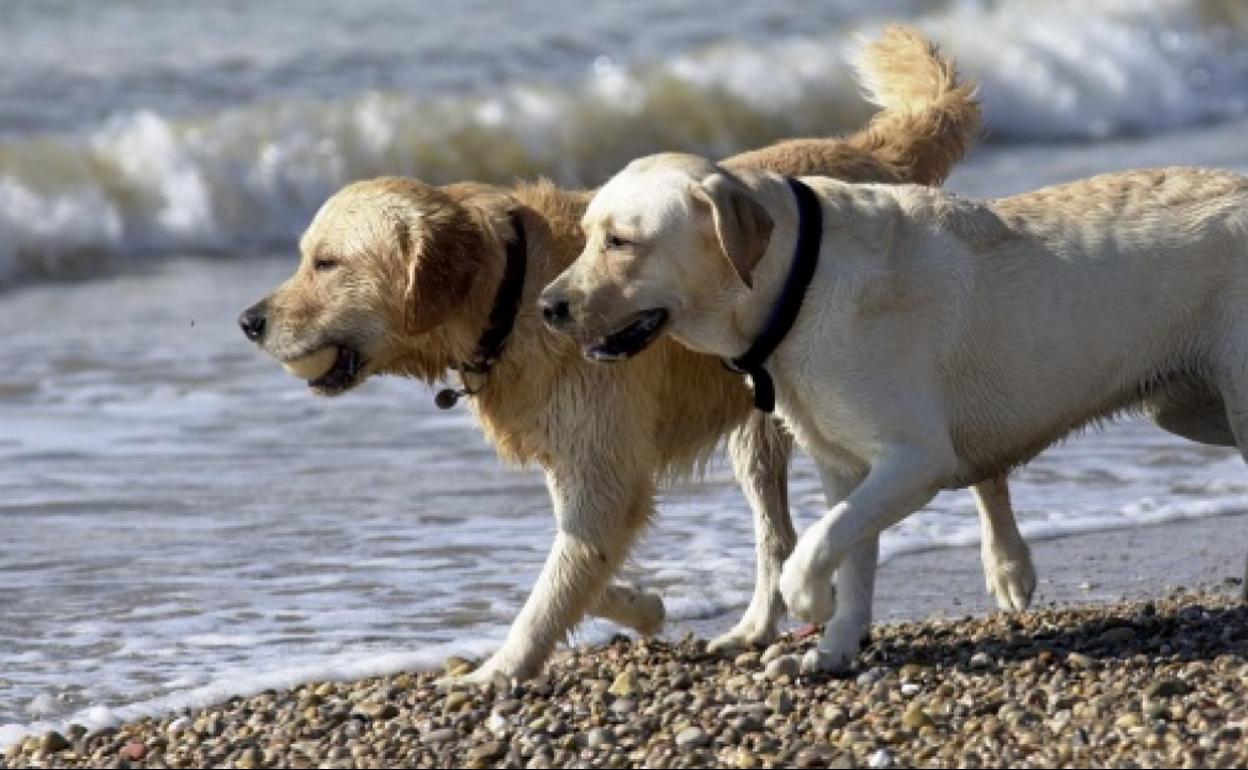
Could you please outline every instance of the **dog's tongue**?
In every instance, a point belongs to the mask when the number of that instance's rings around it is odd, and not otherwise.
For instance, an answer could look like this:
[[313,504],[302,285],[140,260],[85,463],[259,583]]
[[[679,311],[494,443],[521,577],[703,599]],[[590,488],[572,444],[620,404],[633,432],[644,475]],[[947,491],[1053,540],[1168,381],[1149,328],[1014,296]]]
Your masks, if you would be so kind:
[[338,352],[336,348],[331,346],[302,357],[282,364],[286,371],[298,378],[305,380],[315,380],[323,376],[330,371],[336,360]]

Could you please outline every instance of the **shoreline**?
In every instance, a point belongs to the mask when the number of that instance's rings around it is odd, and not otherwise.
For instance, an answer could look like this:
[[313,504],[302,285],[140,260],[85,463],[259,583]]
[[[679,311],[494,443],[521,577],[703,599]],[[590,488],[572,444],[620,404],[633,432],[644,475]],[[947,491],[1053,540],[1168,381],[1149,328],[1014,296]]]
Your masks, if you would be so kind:
[[229,701],[218,706],[87,733],[35,736],[0,760],[2,766],[194,767],[555,766],[646,767],[1059,766],[1243,766],[1248,755],[1248,606],[1227,586],[1174,592],[1164,599],[1048,608],[1020,615],[879,624],[856,669],[841,676],[801,675],[798,660],[815,639],[789,634],[770,648],[726,657],[708,655],[701,639],[629,641],[559,651],[545,675],[523,685],[441,690],[433,683],[437,673],[407,673],[352,682],[318,682]]
[[[1178,519],[1120,528],[1093,529],[1045,538],[1023,536],[1029,543],[1037,573],[1037,587],[1030,609],[1073,603],[1143,600],[1159,596],[1183,586],[1239,585],[1244,578],[1248,546],[1248,504],[1243,511],[1196,518]],[[951,616],[995,612],[995,604],[984,588],[977,544],[960,548],[931,550],[901,555],[881,566],[877,586],[876,619],[917,620],[935,613]]]
[[[1041,538],[1024,535],[1029,544],[1037,573],[1037,585],[1030,610],[1069,604],[1100,604],[1160,597],[1181,586],[1216,586],[1220,589],[1243,585],[1248,557],[1248,509],[1242,512],[1187,519],[1169,520],[1131,527],[1096,529]],[[984,584],[979,543],[964,546],[940,547],[897,554],[878,568],[874,605],[876,622],[917,621],[950,617],[982,617],[998,611]],[[671,622],[663,637],[675,640],[689,633],[709,639],[728,629],[745,605],[711,617]]]
[[[880,567],[872,644],[846,677],[803,676],[793,670],[812,638],[797,639],[793,628],[774,647],[723,658],[704,654],[704,640],[730,625],[736,612],[672,624],[661,639],[561,648],[544,676],[507,692],[439,692],[431,683],[440,672],[401,673],[346,682],[314,682],[97,730],[38,735],[0,749],[0,768],[35,766],[369,766],[384,765],[553,766],[779,766],[1068,764],[1211,762],[1241,742],[1218,737],[1248,734],[1248,608],[1241,599],[1248,512],[1075,534],[1031,542],[1039,580],[1032,611],[1016,617],[996,613],[983,585],[978,545],[899,554]],[[1082,736],[1111,736],[1116,753],[1098,754],[1098,742]],[[1184,690],[1183,697],[1146,695],[1155,688]],[[1069,754],[1041,751],[1056,738]],[[699,718],[677,730],[677,719],[692,712]],[[1239,700],[1227,700],[1226,682],[1239,689]],[[993,714],[980,714],[983,699],[997,705]],[[1230,764],[1248,764],[1247,747]]]
[[[719,659],[704,654],[705,639],[729,627],[738,611],[670,624],[662,639],[560,648],[547,675],[519,689],[519,693],[439,693],[431,684],[440,671],[401,673],[351,681],[317,681],[97,730],[67,729],[60,735],[40,734],[0,749],[0,769],[27,766],[343,766],[414,764],[666,766],[703,765],[778,766],[807,760],[842,765],[879,763],[939,765],[941,760],[913,749],[923,730],[906,740],[870,709],[860,714],[856,705],[876,697],[867,680],[887,681],[899,693],[933,685],[938,693],[947,680],[996,674],[991,687],[981,680],[970,689],[1012,705],[1006,695],[1019,675],[1044,673],[1062,681],[1057,690],[1070,689],[1071,652],[1087,648],[1111,662],[1101,670],[1161,680],[1184,660],[1198,667],[1188,675],[1207,675],[1210,665],[1248,692],[1248,604],[1241,604],[1244,555],[1248,554],[1248,512],[1031,540],[1039,580],[1031,612],[1016,617],[998,614],[983,585],[978,544],[900,554],[880,566],[873,642],[847,678],[790,678],[777,689],[760,656],[797,655],[815,640],[795,638],[794,627],[773,648]],[[686,753],[673,734],[655,733],[646,741],[619,728],[617,696],[608,691],[626,668],[637,671],[641,685],[630,714],[673,710],[682,693],[732,682],[735,688],[702,698],[718,710],[702,729],[711,742]],[[1093,628],[1191,626],[1193,612],[1228,620],[1227,630],[1196,616],[1196,645],[1162,654],[1162,642],[1131,656],[1131,639],[1123,649],[1096,645]],[[494,730],[513,720],[514,702],[525,716],[535,709],[553,716],[545,726],[539,716],[521,727],[535,734],[521,744],[495,736]],[[1093,711],[1090,725],[1108,726],[1148,709],[1136,692],[1133,703]],[[817,738],[812,740],[778,720],[781,688]],[[1248,704],[1240,702],[1216,728],[1248,734]],[[739,730],[756,710],[767,733],[785,727],[772,741]],[[366,740],[394,740],[390,755],[363,753]],[[583,730],[559,711],[588,702]],[[725,744],[711,727],[737,729],[745,745]],[[1019,755],[989,753],[982,764],[1024,764]],[[608,730],[614,754],[584,754],[605,738],[593,730]],[[994,661],[989,670],[971,664],[981,650]],[[924,679],[909,681],[915,662],[924,667]],[[1202,748],[1197,737],[1168,748]],[[1028,645],[1019,639],[1031,629],[1043,629]],[[1163,749],[1129,742],[1141,754]],[[1082,753],[1080,763],[1097,763],[1092,754]],[[971,764],[965,755],[946,765]]]

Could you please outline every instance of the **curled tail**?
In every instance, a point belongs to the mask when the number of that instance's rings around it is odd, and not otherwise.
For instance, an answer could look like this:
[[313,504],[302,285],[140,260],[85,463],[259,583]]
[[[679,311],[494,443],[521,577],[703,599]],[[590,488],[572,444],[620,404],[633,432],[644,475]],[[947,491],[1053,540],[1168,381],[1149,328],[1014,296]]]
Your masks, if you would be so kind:
[[937,48],[912,27],[889,26],[879,39],[867,45],[856,62],[857,71],[870,99],[882,108],[864,128],[849,136],[787,140],[724,160],[724,166],[739,168],[757,168],[794,176],[830,176],[851,182],[866,182],[940,184],[979,132],[981,116],[973,82],[960,83],[952,62],[941,56]]
[[979,132],[981,124],[981,109],[975,97],[975,81],[959,81],[954,63],[942,55],[938,47],[911,26],[894,25],[886,28],[881,36],[864,47],[854,63],[858,78],[865,90],[867,98],[881,108],[864,129],[846,138],[846,142],[891,166],[905,179],[922,184],[940,184],[962,157]]

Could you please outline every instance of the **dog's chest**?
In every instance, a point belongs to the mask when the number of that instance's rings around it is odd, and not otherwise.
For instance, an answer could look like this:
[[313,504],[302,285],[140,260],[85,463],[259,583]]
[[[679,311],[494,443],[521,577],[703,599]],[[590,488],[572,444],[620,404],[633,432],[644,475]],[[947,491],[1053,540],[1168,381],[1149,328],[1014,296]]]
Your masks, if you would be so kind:
[[806,378],[789,376],[772,374],[777,396],[777,412],[800,446],[820,464],[839,468],[849,471],[858,471],[867,467],[873,433],[857,419],[857,415],[848,405],[849,399],[838,397],[835,388],[814,389]]

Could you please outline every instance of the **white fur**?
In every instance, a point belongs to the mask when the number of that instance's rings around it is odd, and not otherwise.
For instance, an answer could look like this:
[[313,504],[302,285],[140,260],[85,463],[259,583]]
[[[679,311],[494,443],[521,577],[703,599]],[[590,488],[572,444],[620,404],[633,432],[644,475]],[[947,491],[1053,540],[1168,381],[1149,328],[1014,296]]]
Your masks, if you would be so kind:
[[[789,610],[809,622],[828,622],[815,662],[822,668],[842,668],[853,657],[870,621],[870,597],[879,532],[925,505],[939,490],[990,481],[977,492],[985,523],[984,553],[989,585],[1003,607],[1026,605],[1035,582],[1015,527],[995,514],[1009,509],[1001,475],[1081,425],[1131,407],[1174,378],[1196,378],[1220,394],[1241,453],[1248,447],[1248,179],[1230,173],[1195,169],[1170,169],[1109,175],[1006,199],[974,203],[930,187],[853,185],[818,177],[804,180],[820,197],[825,219],[820,262],[797,323],[766,364],[776,383],[779,415],[821,468],[830,510],[799,539],[777,583]],[[658,305],[671,309],[669,332],[694,349],[727,357],[742,353],[756,337],[790,267],[798,221],[793,196],[783,179],[764,173],[742,174],[746,192],[775,224],[747,289],[707,233],[709,217],[698,212],[696,189],[722,170],[690,156],[661,156],[636,161],[601,190],[584,218],[589,235],[586,251],[565,275],[575,308],[592,307],[603,324]],[[613,256],[602,249],[600,231],[623,227],[640,246],[631,254]],[[829,582],[839,566],[837,603]]]

